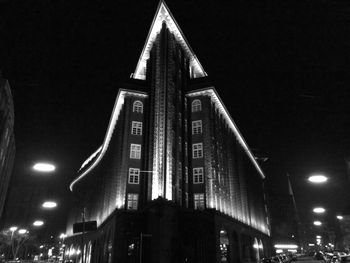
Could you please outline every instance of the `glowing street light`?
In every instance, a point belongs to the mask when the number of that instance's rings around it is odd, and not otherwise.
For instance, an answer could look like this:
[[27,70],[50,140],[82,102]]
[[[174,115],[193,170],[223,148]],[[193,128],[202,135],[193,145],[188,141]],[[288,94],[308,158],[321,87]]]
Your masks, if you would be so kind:
[[45,201],[42,205],[43,208],[51,209],[56,207],[57,205],[57,203],[53,201]]
[[25,229],[22,229],[18,230],[18,233],[21,234],[26,234],[27,232],[27,230]]
[[309,182],[310,180],[310,182],[319,184],[320,183],[324,183],[329,179],[326,176],[322,175],[312,175],[314,176],[310,176],[308,179]]
[[40,172],[42,172],[46,173],[53,172],[56,168],[53,164],[47,163],[36,163],[33,167],[34,170]]
[[44,222],[40,220],[36,220],[33,224],[35,226],[40,226],[44,225]]
[[343,216],[339,215],[338,215],[335,217],[339,220],[343,220]]
[[321,226],[322,224],[322,222],[318,221],[314,221],[313,224],[317,226]]
[[17,226],[13,226],[8,229],[12,232],[14,232],[19,228]]
[[316,237],[317,239],[321,239],[322,237],[318,235]]
[[324,213],[326,210],[322,207],[317,207],[313,209],[313,212],[316,213],[321,214],[319,213]]

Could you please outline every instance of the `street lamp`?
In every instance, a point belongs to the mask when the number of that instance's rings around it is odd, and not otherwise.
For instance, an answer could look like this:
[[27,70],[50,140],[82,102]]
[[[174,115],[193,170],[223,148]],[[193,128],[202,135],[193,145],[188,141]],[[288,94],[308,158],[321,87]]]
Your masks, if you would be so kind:
[[40,163],[36,163],[33,167],[34,170],[40,172],[48,173],[52,172],[57,168],[52,164],[48,163],[44,163],[42,162]]
[[309,181],[313,183],[320,184],[320,183],[324,183],[329,179],[326,176],[322,175],[313,175],[309,177],[308,180]]
[[43,208],[51,209],[56,207],[57,205],[57,203],[53,201],[45,201],[42,205]]
[[320,214],[325,212],[326,210],[322,207],[317,207],[313,209],[313,212],[316,213]]
[[318,221],[314,221],[313,224],[317,226],[321,226],[322,224],[322,222]]
[[59,236],[62,240],[62,246],[60,250],[61,252],[62,250],[62,261],[64,262],[65,249],[63,248],[65,247],[64,240],[67,236],[65,233],[61,233],[61,235]]
[[35,220],[37,221],[33,222],[33,225],[36,226],[41,226],[45,223],[44,222],[40,220]]
[[339,220],[343,220],[343,216],[339,215],[338,215],[335,217]]
[[27,233],[27,230],[25,229],[21,229],[17,231],[19,232],[18,233],[22,235]]
[[13,235],[13,231],[14,232],[19,228],[17,226],[13,226],[8,229],[12,232]]

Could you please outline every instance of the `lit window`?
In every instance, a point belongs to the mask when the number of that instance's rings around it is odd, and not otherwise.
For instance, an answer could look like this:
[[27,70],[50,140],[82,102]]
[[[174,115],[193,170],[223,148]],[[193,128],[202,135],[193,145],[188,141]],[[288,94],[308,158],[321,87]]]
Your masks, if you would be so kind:
[[197,168],[193,168],[193,182],[194,184],[203,183],[203,168],[201,167]]
[[143,113],[143,103],[140,101],[135,101],[133,104],[133,112],[142,113]]
[[139,181],[140,169],[134,168],[129,168],[129,178],[128,182],[131,184],[139,184]]
[[197,144],[193,144],[192,148],[193,152],[193,158],[202,158],[203,156],[203,147],[202,143],[195,143]]
[[202,132],[202,121],[200,120],[196,120],[198,121],[193,121],[192,124],[192,134],[201,134]]
[[130,210],[136,210],[138,206],[138,194],[128,194],[127,197],[127,209]]
[[132,125],[131,134],[136,135],[142,135],[142,122],[140,122],[132,121]]
[[139,144],[131,144],[130,151],[130,158],[133,159],[141,159],[141,145]]
[[193,101],[192,104],[192,112],[198,112],[202,110],[201,103],[201,101],[197,99]]
[[194,209],[204,209],[204,194],[202,193],[200,194],[194,194]]

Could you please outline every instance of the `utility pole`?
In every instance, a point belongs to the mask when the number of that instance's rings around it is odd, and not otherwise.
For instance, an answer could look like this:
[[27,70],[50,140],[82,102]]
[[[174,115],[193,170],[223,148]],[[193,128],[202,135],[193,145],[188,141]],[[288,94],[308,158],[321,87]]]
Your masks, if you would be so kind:
[[83,225],[82,230],[81,241],[82,257],[82,263],[85,263],[84,254],[85,256],[84,249],[84,241],[85,225],[85,207],[83,207],[82,212],[82,222],[83,224],[82,227]]

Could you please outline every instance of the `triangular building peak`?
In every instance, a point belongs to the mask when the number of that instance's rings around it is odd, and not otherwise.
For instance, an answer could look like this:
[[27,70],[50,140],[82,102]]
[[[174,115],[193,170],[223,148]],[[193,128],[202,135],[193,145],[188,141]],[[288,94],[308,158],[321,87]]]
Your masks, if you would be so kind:
[[132,74],[132,78],[137,79],[146,79],[146,65],[150,55],[150,51],[158,33],[159,33],[162,27],[164,21],[171,32],[172,32],[177,40],[185,51],[189,59],[190,65],[191,74],[192,78],[196,78],[208,76],[200,63],[187,41],[184,35],[173,16],[169,9],[163,0],[160,0],[157,10],[147,37],[147,39],[140,57],[134,73]]

